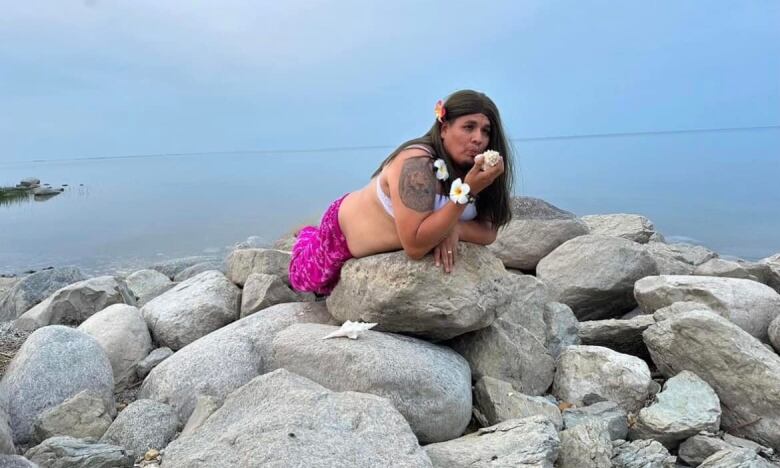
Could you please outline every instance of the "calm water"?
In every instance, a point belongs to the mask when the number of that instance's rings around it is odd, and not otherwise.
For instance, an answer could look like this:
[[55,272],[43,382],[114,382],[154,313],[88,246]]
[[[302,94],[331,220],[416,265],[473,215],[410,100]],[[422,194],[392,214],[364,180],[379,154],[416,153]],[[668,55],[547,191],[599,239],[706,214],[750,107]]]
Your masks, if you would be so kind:
[[[23,178],[33,176],[56,187],[68,183],[66,192],[44,202],[31,201],[0,206],[0,274],[50,266],[76,265],[93,274],[116,271],[128,272],[158,260],[180,256],[224,253],[227,247],[252,235],[270,242],[302,223],[315,222],[331,200],[366,183],[371,173],[389,150],[275,155],[239,154],[177,157],[0,164],[0,186],[14,185]],[[757,259],[780,251],[780,130],[712,134],[672,135],[515,143],[519,164],[515,193],[538,197],[579,215],[618,212],[638,213],[649,217],[666,237],[690,239],[726,255]]]

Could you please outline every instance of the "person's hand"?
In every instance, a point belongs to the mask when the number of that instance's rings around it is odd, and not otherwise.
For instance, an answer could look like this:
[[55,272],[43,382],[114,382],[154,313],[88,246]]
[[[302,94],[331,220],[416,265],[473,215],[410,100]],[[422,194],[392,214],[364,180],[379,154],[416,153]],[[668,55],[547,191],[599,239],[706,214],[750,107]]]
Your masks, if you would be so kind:
[[459,230],[457,224],[444,240],[434,248],[434,259],[436,267],[443,266],[444,273],[450,273],[453,269],[456,258],[459,238]]
[[490,166],[485,164],[483,156],[479,155],[475,159],[474,165],[464,178],[464,182],[469,185],[471,194],[476,195],[491,184],[499,176],[504,172],[504,161],[503,157],[499,157],[498,163],[494,166]]

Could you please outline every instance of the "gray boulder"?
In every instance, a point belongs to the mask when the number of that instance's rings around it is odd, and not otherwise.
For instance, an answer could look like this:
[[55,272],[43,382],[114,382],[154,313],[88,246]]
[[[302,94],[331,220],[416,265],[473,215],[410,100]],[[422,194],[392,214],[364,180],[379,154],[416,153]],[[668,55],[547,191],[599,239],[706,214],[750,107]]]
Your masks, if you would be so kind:
[[241,311],[241,318],[245,317],[268,307],[278,304],[292,302],[303,302],[314,299],[314,295],[308,295],[295,292],[286,285],[279,276],[257,273],[251,273],[247,279],[242,292]]
[[273,242],[272,248],[284,251],[291,251],[294,245],[297,238],[294,233],[290,233],[285,235]]
[[666,381],[662,391],[656,395],[656,401],[651,405],[640,410],[635,423],[630,430],[630,439],[653,439],[658,441],[668,448],[676,448],[680,442],[702,431],[715,432],[719,431],[721,413],[720,402],[717,395],[709,385],[692,372],[683,371]]
[[463,468],[497,466],[506,467],[527,467],[552,468],[554,461],[558,458],[560,443],[556,430],[552,423],[544,417],[537,416],[527,418],[509,420],[453,440],[426,445],[425,450],[436,468]]
[[441,267],[436,267],[431,257],[418,261],[411,260],[404,252],[385,253],[347,261],[342,269],[340,280],[327,300],[328,310],[336,319],[379,323],[377,330],[407,333],[434,340],[443,340],[486,327],[506,311],[511,301],[512,287],[511,279],[501,262],[484,247],[461,242],[458,248],[458,261],[450,274],[442,274]]
[[715,453],[703,461],[698,468],[777,468],[777,465],[761,457],[754,451],[746,449],[725,449]]
[[522,393],[530,395],[541,395],[546,391],[553,379],[555,363],[540,338],[521,326],[508,321],[499,319],[490,326],[455,339],[446,343],[467,360],[471,368],[473,379],[489,376],[509,382]]
[[173,280],[177,274],[186,269],[197,264],[207,262],[219,262],[222,260],[218,257],[212,256],[194,256],[190,257],[186,257],[168,260],[156,263],[149,268],[167,276],[171,280]]
[[168,405],[156,401],[145,399],[140,399],[133,402],[121,411],[100,440],[101,443],[122,446],[137,457],[143,456],[149,449],[163,450],[176,434],[180,426],[180,422],[174,409]]
[[219,271],[225,275],[226,269],[223,261],[208,261],[193,265],[177,273],[173,279],[176,282],[183,282],[206,271]]
[[700,276],[726,277],[747,279],[755,281],[760,281],[757,277],[749,272],[742,264],[734,261],[717,258],[713,258],[695,267],[693,275]]
[[38,465],[30,461],[24,457],[19,455],[6,455],[0,454],[0,468],[39,468]]
[[613,441],[613,455],[612,462],[614,468],[677,468],[676,457],[671,455],[663,445],[654,440],[637,440],[629,442],[621,440]]
[[634,292],[639,305],[645,313],[651,313],[658,309],[680,301],[689,301],[703,304],[713,311],[728,319],[761,341],[768,342],[768,326],[780,313],[780,295],[766,285],[745,279],[690,276],[661,275],[644,278],[636,283]]
[[154,298],[158,296],[174,286],[174,284],[168,276],[155,270],[149,269],[143,269],[135,272],[129,275],[125,280],[128,287],[136,299],[137,306],[141,307]]
[[204,336],[238,319],[242,292],[221,273],[216,271],[207,271],[185,281],[147,303],[142,309],[142,314],[157,343],[176,351]]
[[170,348],[166,347],[161,347],[152,351],[136,365],[136,371],[137,377],[141,380],[145,379],[152,369],[174,354]]
[[102,276],[85,280],[63,287],[41,302],[20,316],[15,322],[15,326],[21,330],[32,331],[47,325],[78,325],[99,311],[113,304],[135,304],[134,296],[127,287],[123,280],[112,276]]
[[774,455],[774,450],[770,448],[750,440],[734,436],[728,433],[723,433],[722,437],[724,441],[732,445],[733,447],[749,449],[754,451],[760,454],[773,457]]
[[61,288],[85,279],[81,271],[73,266],[40,271],[26,276],[20,280],[9,290],[5,296],[0,297],[0,322],[14,320],[31,308]]
[[569,346],[559,357],[553,385],[553,394],[561,400],[581,406],[585,400],[595,396],[603,400],[613,401],[628,412],[635,412],[642,408],[650,393],[651,381],[650,370],[644,361],[636,357],[622,354],[601,346]]
[[698,434],[689,438],[680,444],[678,450],[678,458],[691,466],[698,466],[706,459],[718,451],[726,449],[734,449],[735,447],[716,436],[707,434]]
[[626,439],[628,432],[628,428],[627,413],[615,403],[610,401],[602,401],[588,406],[567,408],[562,413],[565,428],[570,429],[582,424],[602,421],[606,423],[611,440]]
[[231,394],[220,408],[190,435],[180,437],[167,446],[161,467],[194,468],[217,466],[266,466],[335,467],[339,466],[362,467],[431,467],[430,461],[418,444],[407,422],[388,400],[372,395],[353,392],[333,392],[307,379],[282,369],[255,378]]
[[780,357],[739,327],[714,313],[701,311],[686,312],[657,323],[646,330],[642,336],[659,371],[670,377],[684,370],[693,372],[710,385],[720,398],[722,409],[722,427],[731,433],[769,446],[776,450],[780,449],[780,394],[776,390],[780,385]]
[[643,216],[634,214],[607,214],[605,215],[587,215],[580,218],[589,228],[590,234],[611,236],[624,238],[639,243],[644,244],[648,243],[656,232],[653,223],[647,218]]
[[180,436],[186,436],[193,433],[204,424],[207,419],[221,406],[222,402],[217,398],[207,395],[199,395],[194,409],[181,432]]
[[570,306],[579,320],[591,320],[618,317],[634,308],[636,304],[633,294],[635,282],[644,277],[657,274],[656,264],[640,245],[635,242],[616,237],[589,235],[585,235],[573,239],[563,244],[539,262],[537,269],[537,277],[549,288],[552,299]]
[[480,379],[474,387],[475,406],[486,419],[488,425],[494,425],[512,419],[519,419],[538,415],[547,417],[559,431],[563,425],[560,409],[545,397],[536,397],[525,395],[515,390],[510,383],[487,376]]
[[63,326],[54,325],[42,328],[31,334],[13,359],[0,383],[0,401],[6,402],[11,430],[16,444],[26,444],[32,436],[34,419],[46,410],[59,404],[86,389],[102,398],[110,409],[114,405],[113,394],[114,384],[110,361],[97,341],[82,332]]
[[85,390],[57,405],[48,409],[38,415],[33,425],[33,443],[37,444],[51,437],[60,436],[68,436],[76,438],[86,438],[99,439],[112,423],[112,416],[115,411],[113,404],[107,405],[104,398],[93,394],[89,390]]
[[645,245],[645,250],[652,256],[656,263],[658,268],[658,274],[667,275],[691,275],[697,266],[713,258],[718,258],[717,254],[701,246],[686,244],[669,244],[658,242],[651,242]]
[[307,378],[335,391],[354,391],[373,394],[389,399],[400,413],[404,415],[421,442],[438,442],[455,438],[462,434],[469,422],[472,408],[471,375],[467,362],[453,351],[412,337],[369,331],[355,341],[346,338],[322,340],[338,327],[316,324],[296,324],[278,333],[274,339],[271,369],[283,368]]
[[765,283],[779,293],[780,293],[780,254],[775,254],[775,255],[762,259],[758,263],[766,266],[763,270]]
[[624,354],[634,355],[643,359],[650,358],[642,339],[642,332],[655,322],[654,315],[639,315],[633,318],[625,320],[619,319],[596,320],[580,322],[578,326],[578,336],[582,345],[602,346]]
[[256,248],[243,249],[233,250],[228,256],[226,260],[226,276],[235,284],[243,286],[251,273],[259,273],[276,275],[282,278],[285,283],[289,284],[289,264],[291,256],[290,252],[272,249]]
[[4,277],[0,276],[0,303],[2,303],[2,300],[5,296],[22,278],[16,277]]
[[513,287],[511,294],[511,301],[506,312],[500,316],[500,319],[522,326],[532,334],[538,337],[541,341],[546,343],[546,338],[548,326],[545,320],[545,313],[550,302],[550,298],[548,290],[544,284],[532,275],[510,275],[509,279]]
[[33,177],[27,177],[29,178],[25,178],[20,181],[19,186],[26,187],[35,187],[39,186],[41,182],[40,179]]
[[675,302],[668,306],[662,307],[656,310],[652,315],[656,322],[662,321],[682,313],[695,310],[714,312],[707,306],[698,302],[684,301]]
[[169,404],[175,408],[181,421],[187,421],[192,413],[199,395],[210,395],[221,401],[229,394],[255,377],[269,371],[268,361],[271,354],[271,344],[277,332],[295,323],[329,323],[332,319],[322,302],[282,304],[268,308],[261,314],[255,314],[235,322],[200,339],[180,350],[154,368],[146,378],[139,392],[138,398],[149,398]]
[[768,334],[770,342],[776,351],[780,352],[780,317],[776,317],[770,324],[768,328]]
[[132,455],[121,447],[104,444],[98,444],[82,439],[65,436],[53,437],[30,449],[25,453],[25,457],[43,467],[54,468],[132,468],[134,460]]
[[95,314],[82,323],[77,329],[96,339],[108,356],[112,366],[115,384],[118,389],[122,389],[136,381],[136,365],[152,351],[152,339],[146,324],[139,310],[135,307],[123,304],[116,304],[108,307]]
[[606,421],[591,421],[560,432],[560,453],[556,464],[557,468],[612,468],[612,443]]
[[541,259],[546,256],[560,245],[571,239],[588,233],[588,227],[572,213],[562,210],[540,199],[529,197],[513,197],[511,201],[512,220],[499,231],[495,242],[488,247],[507,267],[524,270],[534,270]]
[[57,195],[64,191],[64,188],[56,189],[51,187],[47,187],[43,186],[44,187],[37,187],[33,188],[32,193],[37,197],[45,197],[50,196]]
[[554,373],[554,361],[545,344],[546,325],[544,321],[545,306],[549,301],[547,290],[541,282],[529,275],[518,276],[510,274],[509,279],[512,286],[512,299],[506,311],[488,327],[458,337],[446,343],[468,360],[472,373],[472,377],[476,380],[488,376],[509,382],[519,391],[528,395],[542,395],[551,384]]
[[[245,240],[237,243],[233,245],[232,249],[235,250],[241,249],[260,248],[268,248],[271,242],[262,236],[252,235]],[[277,247],[275,243],[271,247],[275,249],[290,251],[292,249],[286,249]]]
[[545,324],[545,331],[547,346],[549,352],[553,359],[557,359],[561,352],[568,346],[581,344],[578,332],[578,320],[571,310],[571,308],[564,304],[556,302],[550,302],[545,305],[543,316]]
[[11,429],[8,422],[8,416],[2,402],[0,402],[0,456],[7,454],[16,454],[16,449],[13,440]]
[[467,360],[471,368],[472,377],[476,380],[488,376],[509,382],[519,391],[528,395],[540,395],[546,391],[552,381],[555,370],[555,362],[538,336],[533,335],[523,327],[508,321],[499,319],[488,327],[457,338],[447,343],[451,347]]

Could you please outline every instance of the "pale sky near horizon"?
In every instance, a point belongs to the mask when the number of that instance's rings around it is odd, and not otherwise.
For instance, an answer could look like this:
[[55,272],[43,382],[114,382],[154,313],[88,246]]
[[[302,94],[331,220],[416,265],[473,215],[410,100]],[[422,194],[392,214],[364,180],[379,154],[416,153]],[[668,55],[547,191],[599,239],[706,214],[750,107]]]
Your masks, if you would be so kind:
[[199,4],[183,1],[38,1],[5,3],[0,13],[0,162],[143,154],[392,145],[423,133],[432,122],[433,103],[456,89],[471,88],[486,92],[500,107],[509,136],[517,138],[580,134],[780,125],[780,1],[544,1],[417,1],[369,2],[357,0],[264,2],[232,0]]

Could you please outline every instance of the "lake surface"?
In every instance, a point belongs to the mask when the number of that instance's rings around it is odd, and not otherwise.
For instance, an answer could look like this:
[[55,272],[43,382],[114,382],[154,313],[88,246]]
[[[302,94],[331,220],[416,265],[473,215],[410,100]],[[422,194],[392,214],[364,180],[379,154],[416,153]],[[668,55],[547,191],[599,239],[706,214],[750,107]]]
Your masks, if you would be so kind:
[[[240,153],[117,159],[0,163],[0,186],[11,186],[26,177],[36,177],[55,187],[68,184],[65,192],[46,201],[28,201],[0,206],[0,273],[13,273],[50,266],[77,265],[89,274],[129,272],[163,259],[202,254],[224,254],[231,245],[256,235],[269,244],[302,223],[315,223],[331,200],[366,183],[374,169],[392,148],[369,150],[274,154]],[[625,212],[646,215],[666,237],[702,244],[724,255],[754,260],[780,252],[780,130],[771,129],[747,132],[596,138],[549,141],[516,141],[516,194],[538,197],[578,215]]]

